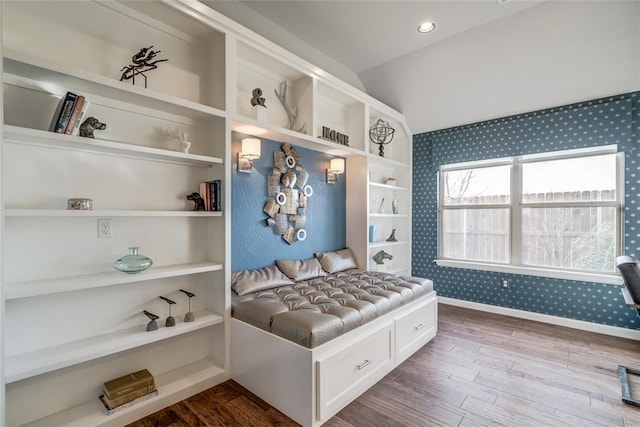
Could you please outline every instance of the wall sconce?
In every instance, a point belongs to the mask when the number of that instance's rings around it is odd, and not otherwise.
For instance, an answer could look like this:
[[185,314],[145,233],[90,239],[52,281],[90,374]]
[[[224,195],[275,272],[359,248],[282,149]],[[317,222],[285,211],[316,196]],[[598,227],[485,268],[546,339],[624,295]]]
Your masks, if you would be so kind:
[[251,173],[253,162],[261,157],[261,143],[260,139],[254,138],[243,138],[242,141],[242,146],[241,150],[238,154],[237,168],[238,172]]
[[326,171],[326,183],[331,184],[335,184],[338,180],[340,175],[344,173],[345,169],[345,158],[335,158],[330,161],[330,167]]

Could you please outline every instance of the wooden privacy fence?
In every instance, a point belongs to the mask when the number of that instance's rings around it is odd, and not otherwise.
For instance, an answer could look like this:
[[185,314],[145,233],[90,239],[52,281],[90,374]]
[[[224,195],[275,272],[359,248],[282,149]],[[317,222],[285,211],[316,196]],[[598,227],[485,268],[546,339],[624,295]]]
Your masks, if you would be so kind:
[[[615,208],[594,206],[556,207],[549,205],[542,207],[536,204],[545,203],[615,201],[615,190],[595,190],[591,191],[536,193],[523,194],[522,219],[522,238],[521,257],[524,264],[608,271],[614,269],[615,247]],[[443,229],[442,244],[443,256],[450,258],[502,262],[510,262],[510,239],[509,196],[503,195],[466,197],[450,200],[450,205],[473,205],[474,209],[445,209],[443,213]],[[481,205],[494,205],[490,208],[482,208]],[[505,204],[504,208],[494,206],[497,204]]]

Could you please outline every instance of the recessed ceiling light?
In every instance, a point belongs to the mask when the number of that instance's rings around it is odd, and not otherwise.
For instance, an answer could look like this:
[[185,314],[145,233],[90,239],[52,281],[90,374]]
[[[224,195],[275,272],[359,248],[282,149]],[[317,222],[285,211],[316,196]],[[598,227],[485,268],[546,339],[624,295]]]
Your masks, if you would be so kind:
[[435,28],[435,23],[431,22],[432,21],[428,21],[423,23],[418,27],[418,31],[421,33],[428,33],[434,30]]

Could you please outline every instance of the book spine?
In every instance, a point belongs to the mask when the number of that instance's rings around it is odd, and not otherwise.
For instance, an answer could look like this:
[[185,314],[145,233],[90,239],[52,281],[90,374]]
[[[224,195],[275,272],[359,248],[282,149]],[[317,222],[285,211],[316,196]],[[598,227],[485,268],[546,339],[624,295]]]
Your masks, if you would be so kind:
[[78,136],[79,134],[79,129],[83,122],[86,116],[87,111],[90,104],[89,100],[85,98],[84,101],[83,105],[77,120],[73,127],[71,135],[74,136]]
[[74,127],[79,118],[81,112],[85,101],[85,96],[79,96],[75,104],[74,108],[67,125],[64,133],[67,135],[71,135]]
[[153,378],[141,382],[135,383],[125,388],[119,389],[115,391],[106,389],[108,388],[103,385],[103,392],[108,400],[112,400],[134,393],[142,389],[146,389],[151,390],[155,389],[155,382]]
[[99,397],[106,411],[107,415],[111,415],[119,412],[123,410],[150,399],[158,395],[158,391],[156,390],[136,399],[119,406],[113,408],[109,408],[105,402],[105,398],[104,394]]
[[209,192],[207,188],[207,184],[206,182],[202,182],[199,186],[199,193],[202,199],[204,200],[205,210],[209,210],[209,199],[210,197]]
[[209,210],[212,211],[216,211],[216,202],[215,187],[214,183],[210,181],[211,182],[207,182],[207,186],[209,193]]
[[217,179],[212,183],[214,184],[215,202],[215,211],[220,211],[222,210],[221,189],[221,180]]
[[154,386],[155,382],[153,377],[148,370],[145,369],[113,380],[108,381],[103,384],[103,389],[106,396],[110,399],[112,399],[139,389],[143,387]]
[[105,402],[110,409],[117,407],[136,399],[145,395],[155,390],[155,386],[147,386],[134,391],[125,395],[123,395],[114,399],[110,399],[105,395]]
[[74,107],[78,97],[77,95],[68,91],[63,102],[63,106],[60,111],[54,130],[54,132],[59,133],[64,133],[67,125],[70,119]]

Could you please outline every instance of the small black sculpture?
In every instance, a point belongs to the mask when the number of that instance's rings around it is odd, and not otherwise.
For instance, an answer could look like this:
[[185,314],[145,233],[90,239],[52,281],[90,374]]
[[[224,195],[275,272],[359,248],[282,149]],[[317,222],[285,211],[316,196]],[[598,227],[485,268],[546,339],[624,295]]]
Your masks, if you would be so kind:
[[252,92],[251,105],[254,106],[261,106],[266,108],[265,102],[265,98],[263,96],[262,98],[263,91],[259,88],[255,88]]
[[142,311],[150,320],[146,327],[146,331],[151,331],[156,330],[158,329],[158,325],[156,321],[156,320],[160,317],[146,310]]
[[97,118],[93,117],[89,117],[80,125],[79,132],[79,136],[83,137],[94,138],[94,130],[106,130],[106,124],[100,122]]
[[384,260],[386,259],[390,260],[394,259],[392,255],[382,250],[378,252],[372,257],[372,258],[376,264],[380,265],[384,264]]
[[131,79],[133,84],[135,85],[135,76],[139,74],[144,77],[145,87],[147,89],[147,77],[145,72],[158,68],[157,63],[168,61],[168,59],[158,59],[154,60],[157,55],[162,51],[152,51],[153,46],[152,46],[142,48],[141,50],[132,57],[132,64],[124,67],[120,70],[123,71],[120,81]]
[[202,211],[206,210],[205,207],[205,202],[203,198],[201,197],[199,193],[195,192],[192,193],[186,196],[187,199],[194,202],[194,206],[192,210],[195,211]]
[[395,233],[396,229],[393,229],[391,234],[390,235],[386,240],[388,242],[397,242],[397,240],[395,236]]
[[175,304],[176,304],[176,302],[168,298],[162,296],[158,297],[160,298],[169,304],[169,315],[166,320],[165,326],[168,327],[172,327],[176,325],[175,316],[174,318],[171,314],[171,306]]
[[191,307],[190,302],[191,304],[191,298],[195,296],[195,294],[191,292],[181,289],[179,290],[184,293],[188,296],[189,310],[185,315],[184,320],[184,322],[193,322],[195,319],[195,314],[191,311]]

